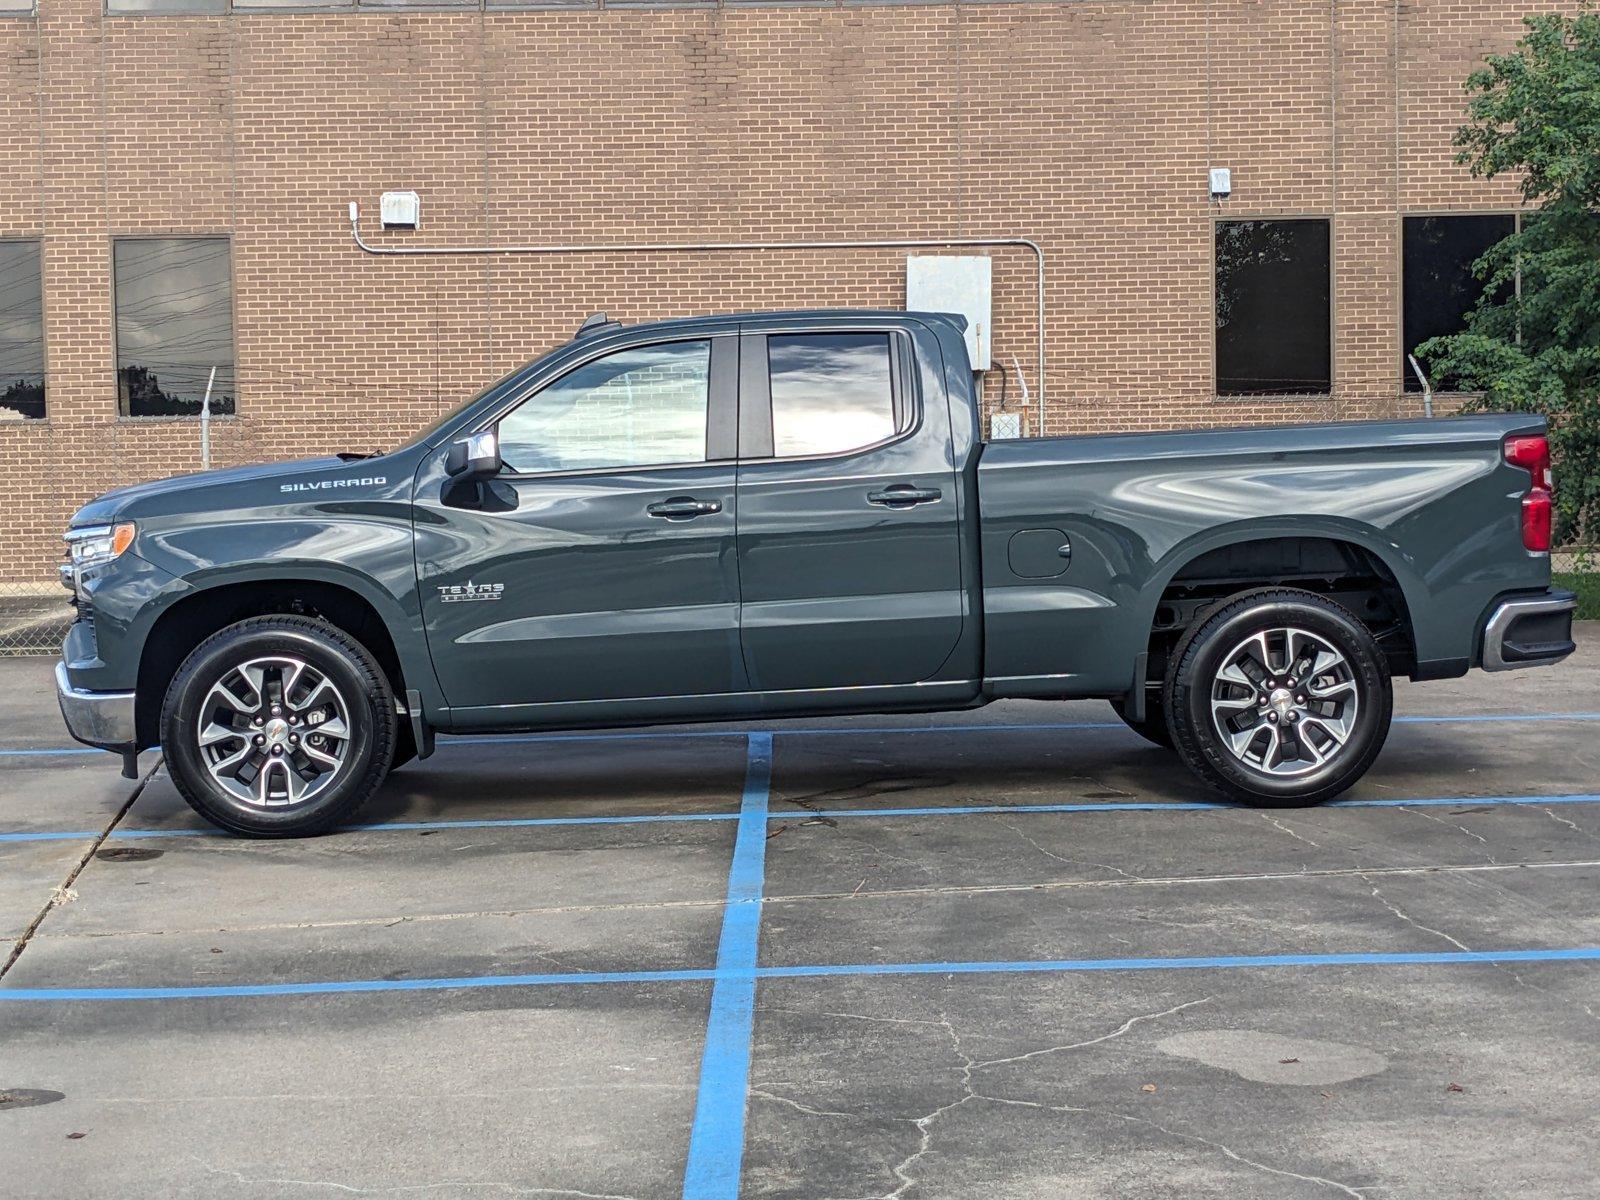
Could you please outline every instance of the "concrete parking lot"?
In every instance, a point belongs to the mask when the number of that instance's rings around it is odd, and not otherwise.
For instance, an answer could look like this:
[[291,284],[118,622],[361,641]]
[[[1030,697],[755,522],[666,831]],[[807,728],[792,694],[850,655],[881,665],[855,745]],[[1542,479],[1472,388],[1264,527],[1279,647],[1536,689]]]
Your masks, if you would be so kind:
[[442,739],[438,755],[397,772],[355,829],[303,842],[247,842],[216,835],[187,810],[149,754],[141,782],[121,781],[112,757],[66,748],[45,660],[0,662],[0,957],[0,1188],[8,1197],[253,1196],[887,1197],[1600,1195],[1600,625],[1589,624],[1576,657],[1557,669],[1398,687],[1399,720],[1375,769],[1344,802],[1314,810],[1254,811],[1215,803],[1169,755],[1125,731],[1102,704],[1002,704],[973,714],[502,740]]

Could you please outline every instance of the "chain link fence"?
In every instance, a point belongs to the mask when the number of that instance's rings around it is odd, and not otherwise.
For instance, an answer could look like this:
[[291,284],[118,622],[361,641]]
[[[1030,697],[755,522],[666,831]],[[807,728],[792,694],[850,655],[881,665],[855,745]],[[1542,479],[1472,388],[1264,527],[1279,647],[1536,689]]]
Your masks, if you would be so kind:
[[73,615],[69,594],[56,579],[34,582],[0,582],[0,656],[56,654]]

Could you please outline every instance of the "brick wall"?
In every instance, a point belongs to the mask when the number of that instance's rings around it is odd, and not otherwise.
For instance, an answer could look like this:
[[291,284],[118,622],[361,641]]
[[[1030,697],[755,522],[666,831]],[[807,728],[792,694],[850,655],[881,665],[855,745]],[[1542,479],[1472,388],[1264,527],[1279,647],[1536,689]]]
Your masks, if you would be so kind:
[[[510,368],[564,339],[590,310],[628,319],[785,306],[900,305],[904,252],[390,259],[362,256],[348,240],[344,206],[401,187],[422,193],[422,231],[369,235],[396,244],[1029,235],[1049,254],[1048,433],[1394,414],[1415,409],[1399,392],[1399,212],[1500,210],[1516,204],[1513,188],[1472,181],[1450,158],[1464,76],[1481,57],[1516,40],[1519,8],[1461,0],[1127,0],[1123,2],[173,17],[106,17],[98,0],[40,0],[38,19],[0,19],[0,237],[43,237],[49,419],[0,423],[0,580],[48,577],[73,507],[112,486],[199,468],[196,422],[116,418],[109,240],[116,234],[231,234],[233,245],[239,416],[213,426],[217,465],[392,443]],[[1212,394],[1211,223],[1216,216],[1317,215],[1333,218],[1335,395],[1327,400],[1220,402]],[[994,352],[1007,365],[1016,354],[1035,388],[1032,262],[1025,250],[996,250]],[[1209,202],[1206,167],[1232,167],[1233,197]]]

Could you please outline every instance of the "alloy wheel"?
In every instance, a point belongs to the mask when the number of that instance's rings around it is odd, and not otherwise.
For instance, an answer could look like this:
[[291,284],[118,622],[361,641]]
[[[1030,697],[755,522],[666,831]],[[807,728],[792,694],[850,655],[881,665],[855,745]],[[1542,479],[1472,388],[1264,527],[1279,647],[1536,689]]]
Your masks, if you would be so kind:
[[1280,778],[1304,774],[1326,765],[1344,750],[1354,729],[1361,701],[1356,675],[1344,653],[1327,638],[1298,627],[1280,627],[1251,634],[1227,653],[1213,680],[1211,699],[1212,720],[1224,746],[1236,759],[1251,768]]
[[202,702],[195,728],[201,759],[216,784],[233,799],[257,808],[279,808],[305,803],[331,785],[347,761],[351,742],[350,704],[328,676],[302,658],[289,655],[255,657],[229,669],[212,685]]

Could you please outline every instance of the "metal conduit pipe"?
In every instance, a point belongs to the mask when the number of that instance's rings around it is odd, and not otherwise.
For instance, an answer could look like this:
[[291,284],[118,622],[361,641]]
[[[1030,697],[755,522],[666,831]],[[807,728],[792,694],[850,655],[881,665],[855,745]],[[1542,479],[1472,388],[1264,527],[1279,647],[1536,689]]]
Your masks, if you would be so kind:
[[1036,316],[1038,335],[1036,368],[1038,433],[1044,433],[1045,401],[1045,357],[1046,269],[1044,252],[1037,242],[1023,237],[972,238],[968,237],[916,239],[719,242],[436,247],[396,246],[374,246],[363,239],[360,229],[360,206],[353,200],[349,205],[351,235],[359,249],[376,256],[408,256],[538,254],[559,255],[655,252],[662,253],[846,249],[931,248],[1016,246],[1030,249],[1036,258]]

